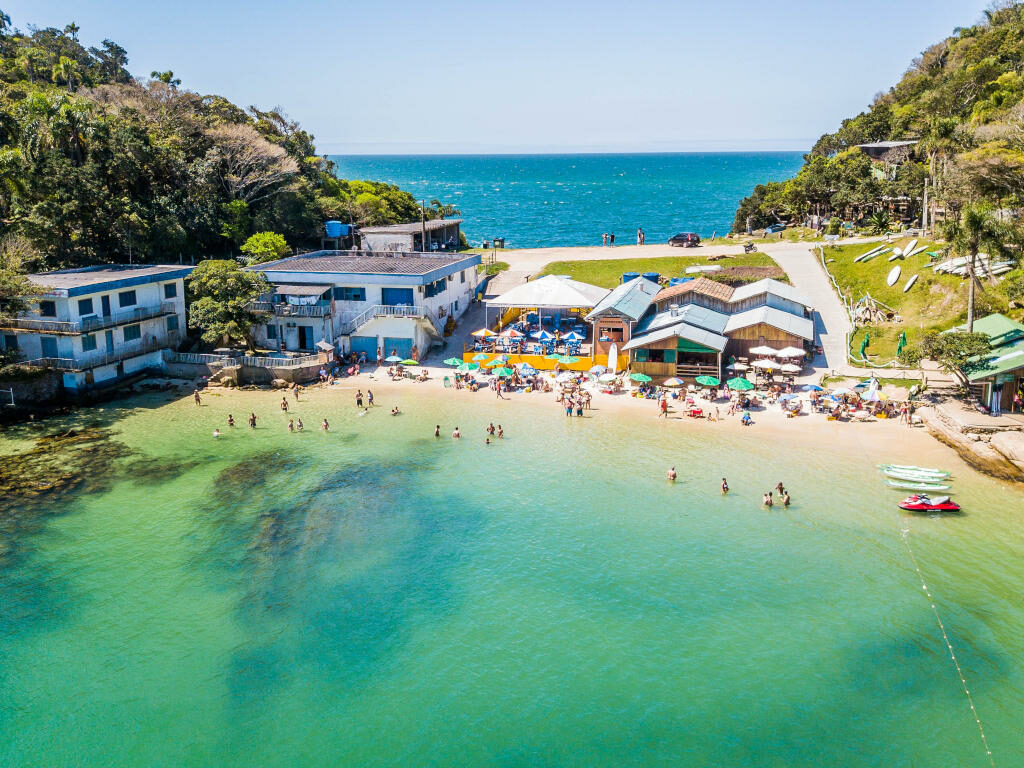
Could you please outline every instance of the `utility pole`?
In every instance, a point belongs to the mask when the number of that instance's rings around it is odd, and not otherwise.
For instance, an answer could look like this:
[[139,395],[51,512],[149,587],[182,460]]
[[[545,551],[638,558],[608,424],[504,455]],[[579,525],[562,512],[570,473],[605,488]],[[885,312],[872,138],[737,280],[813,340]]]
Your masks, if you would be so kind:
[[923,206],[922,213],[922,230],[927,231],[928,227],[929,186],[929,180],[927,177],[924,182]]
[[427,249],[425,234],[425,200],[421,200],[421,251],[426,253]]

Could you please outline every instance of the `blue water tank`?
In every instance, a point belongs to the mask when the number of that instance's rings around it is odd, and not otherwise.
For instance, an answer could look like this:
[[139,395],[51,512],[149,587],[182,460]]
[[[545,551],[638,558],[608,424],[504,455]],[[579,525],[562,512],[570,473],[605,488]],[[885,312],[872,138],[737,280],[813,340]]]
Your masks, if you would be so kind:
[[647,279],[657,283],[660,278],[660,273],[654,272],[646,272],[648,273],[643,273],[643,277]]
[[634,272],[627,272],[622,274],[621,282],[624,283],[628,282],[640,277],[640,273]]
[[671,277],[669,283],[670,287],[682,284],[693,280],[695,278],[689,277]]
[[325,228],[326,236],[330,238],[338,238],[342,236],[343,230],[343,224],[339,221],[332,220],[325,222]]

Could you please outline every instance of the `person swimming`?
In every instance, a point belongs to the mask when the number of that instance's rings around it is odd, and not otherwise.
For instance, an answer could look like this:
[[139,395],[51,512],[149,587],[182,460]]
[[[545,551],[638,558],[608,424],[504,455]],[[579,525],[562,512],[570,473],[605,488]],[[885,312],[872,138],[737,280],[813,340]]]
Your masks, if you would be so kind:
[[228,426],[230,427],[234,427],[235,423],[234,418],[233,420],[233,415],[229,413],[227,421]]
[[772,507],[774,503],[773,496],[771,490],[766,494],[765,494],[763,502],[765,506]]
[[504,434],[502,425],[499,424],[497,428],[497,437],[503,440]]
[[673,465],[667,472],[667,479],[671,482],[675,482],[677,478],[677,474]]
[[788,492],[783,491],[782,502],[784,507],[789,507],[791,502]]
[[304,428],[303,422],[302,422],[301,418],[297,418],[296,421],[296,430],[301,432]]
[[461,438],[461,433],[458,426],[456,426],[452,434],[452,438],[455,439]]
[[391,411],[391,416],[399,415],[401,412],[398,407],[399,406],[395,406]]
[[212,435],[215,439],[221,436],[220,430],[217,428],[215,428]]
[[485,445],[490,445],[491,443],[490,437],[486,437],[488,438],[485,438]]
[[729,486],[726,478],[723,476],[721,484],[721,490],[723,494],[728,493],[729,491]]

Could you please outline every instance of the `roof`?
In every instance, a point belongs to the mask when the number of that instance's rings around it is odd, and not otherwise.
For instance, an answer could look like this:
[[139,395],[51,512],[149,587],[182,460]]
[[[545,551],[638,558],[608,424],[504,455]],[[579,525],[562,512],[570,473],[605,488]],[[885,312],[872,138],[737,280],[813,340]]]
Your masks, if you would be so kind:
[[419,233],[424,229],[429,232],[455,224],[461,224],[462,219],[431,219],[424,222],[416,222],[400,224],[360,227],[358,231],[362,234],[414,234]]
[[983,367],[968,374],[968,381],[974,381],[1013,371],[1024,367],[1024,338],[1013,343],[999,347],[994,355],[990,353],[985,362]]
[[625,351],[674,337],[680,337],[716,350],[720,352],[724,350],[728,342],[726,337],[688,324],[684,322],[679,322],[673,325],[639,336],[635,336],[621,348]]
[[796,303],[808,308],[812,307],[811,301],[791,285],[769,278],[761,280],[738,287],[734,290],[730,301],[736,303],[764,293],[769,293]]
[[730,316],[725,328],[726,333],[762,323],[807,340],[814,340],[814,326],[811,320],[768,306],[762,306]]
[[171,265],[105,265],[39,273],[27,275],[28,280],[36,285],[46,288],[50,295],[71,296],[96,292],[105,286],[109,288],[128,287],[147,283],[186,277],[192,270],[193,266]]
[[297,296],[318,296],[328,290],[333,286],[326,285],[304,284],[274,284],[273,287],[275,293],[279,294]]
[[681,284],[664,289],[656,295],[655,300],[659,304],[663,302],[690,292],[697,293],[724,301],[729,301],[733,294],[733,288],[723,283],[717,282],[704,277],[700,277]]
[[[987,335],[993,347],[999,347],[1016,341],[1024,336],[1024,325],[998,313],[994,313],[975,320],[973,324],[973,332]],[[966,332],[968,326],[964,324],[951,329],[951,331]]]
[[642,334],[683,322],[690,325],[720,334],[724,331],[730,316],[695,304],[689,304],[681,307],[663,311],[643,322],[633,333]]
[[575,308],[594,307],[610,293],[607,289],[559,276],[549,275],[519,285],[497,297],[486,299],[487,305],[533,308],[540,307],[563,308]]
[[645,313],[660,289],[658,284],[646,278],[639,277],[619,285],[600,301],[587,316],[588,321],[610,311],[636,321]]
[[897,147],[915,145],[920,142],[917,140],[889,140],[885,141],[873,142],[854,145],[859,148],[870,148],[889,149]]
[[329,274],[374,274],[423,275],[445,267],[450,267],[466,260],[474,264],[479,263],[479,255],[454,254],[437,256],[424,253],[418,253],[407,255],[399,253],[388,256],[355,251],[316,251],[261,264],[246,268],[252,271],[271,272],[299,272]]

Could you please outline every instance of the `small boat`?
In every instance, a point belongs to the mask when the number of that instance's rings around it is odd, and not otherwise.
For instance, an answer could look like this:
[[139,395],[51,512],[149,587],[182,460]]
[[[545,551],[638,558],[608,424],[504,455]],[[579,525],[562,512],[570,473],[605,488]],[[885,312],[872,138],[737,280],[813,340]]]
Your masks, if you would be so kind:
[[914,274],[906,283],[903,289],[904,293],[908,292],[914,285],[918,278],[918,274]]
[[923,494],[913,495],[908,497],[898,504],[899,508],[907,511],[922,512],[957,512],[961,511],[961,506],[951,501],[948,496],[939,496],[931,498]]
[[935,475],[942,477],[949,477],[951,473],[935,468],[926,468],[910,465],[884,464],[880,464],[877,468],[885,469],[903,470]]
[[887,285],[890,286],[894,285],[897,280],[899,279],[901,271],[901,266],[895,266],[889,273],[887,280]]
[[905,481],[887,480],[887,485],[894,488],[924,491],[948,491],[951,486],[932,482],[916,481]]
[[886,468],[881,471],[886,476],[898,479],[931,482],[942,482],[948,479],[948,476],[934,473],[928,473],[902,469]]

